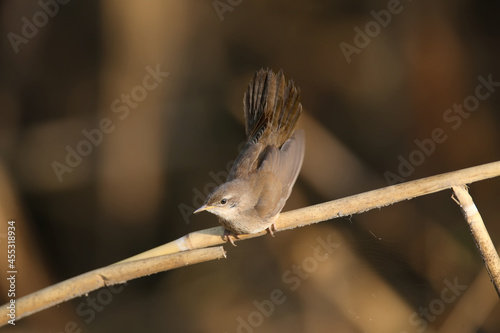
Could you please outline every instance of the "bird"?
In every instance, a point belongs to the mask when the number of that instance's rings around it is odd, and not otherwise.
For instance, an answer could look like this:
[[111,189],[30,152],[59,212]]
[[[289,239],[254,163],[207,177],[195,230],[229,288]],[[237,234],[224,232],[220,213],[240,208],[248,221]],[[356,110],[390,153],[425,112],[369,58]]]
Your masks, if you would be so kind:
[[297,123],[302,112],[299,89],[292,80],[286,81],[282,69],[276,75],[271,69],[260,69],[253,76],[243,97],[246,142],[229,171],[226,181],[211,191],[201,207],[194,211],[195,214],[204,211],[215,214],[226,230],[223,239],[235,245],[232,237],[239,239],[238,235],[258,233],[267,230],[273,237],[276,230],[275,222],[291,193],[301,168],[305,151],[305,132],[300,129],[296,130]]

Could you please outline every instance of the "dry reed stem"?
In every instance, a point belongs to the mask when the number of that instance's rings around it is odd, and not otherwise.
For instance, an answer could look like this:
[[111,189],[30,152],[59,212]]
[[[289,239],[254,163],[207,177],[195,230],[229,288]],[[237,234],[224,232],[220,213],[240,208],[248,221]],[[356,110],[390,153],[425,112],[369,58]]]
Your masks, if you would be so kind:
[[[226,257],[224,249],[220,246],[211,248],[195,250],[118,264],[108,266],[91,271],[42,289],[36,292],[15,300],[16,308],[16,320],[17,320],[69,300],[83,295],[95,290],[103,287],[121,283],[144,276],[188,265]],[[8,314],[7,303],[0,308],[0,326],[5,325],[9,319]]]
[[471,233],[481,256],[484,262],[491,280],[500,298],[500,259],[480,214],[470,195],[467,190],[466,186],[454,186],[453,191],[456,198],[456,201],[459,205],[470,228]]

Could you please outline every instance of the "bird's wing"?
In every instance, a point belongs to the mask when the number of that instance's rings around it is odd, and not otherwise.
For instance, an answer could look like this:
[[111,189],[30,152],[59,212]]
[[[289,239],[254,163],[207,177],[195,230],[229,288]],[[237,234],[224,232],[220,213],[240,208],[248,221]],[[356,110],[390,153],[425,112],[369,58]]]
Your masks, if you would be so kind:
[[253,173],[257,170],[260,155],[265,148],[264,146],[255,144],[248,141],[247,143],[237,157],[232,166],[227,177],[226,182],[233,180],[233,179],[242,178],[249,175]]
[[[265,185],[261,197],[262,202],[257,203],[256,209],[259,209],[259,206],[266,207],[274,206],[267,212],[261,212],[268,217],[273,217],[281,211],[291,193],[294,184],[297,178],[301,168],[305,151],[305,136],[303,130],[296,130],[293,136],[285,142],[281,148],[272,147],[267,153],[263,160],[259,169],[259,173],[268,174],[268,173],[277,179],[270,179],[269,184]],[[276,202],[272,204],[263,201],[268,200],[274,200],[268,195],[266,195],[266,191],[269,191],[281,194],[275,198]],[[281,192],[276,190],[275,186],[281,186]]]

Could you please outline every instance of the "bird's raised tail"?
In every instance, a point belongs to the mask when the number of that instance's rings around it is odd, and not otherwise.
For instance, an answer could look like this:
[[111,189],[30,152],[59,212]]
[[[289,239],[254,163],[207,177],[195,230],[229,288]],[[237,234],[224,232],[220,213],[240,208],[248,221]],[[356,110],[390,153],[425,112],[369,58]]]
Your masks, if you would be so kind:
[[270,141],[263,144],[274,144],[279,148],[292,136],[302,110],[300,99],[300,90],[294,84],[292,80],[286,82],[282,70],[277,75],[268,69],[260,69],[253,77],[244,96],[244,101],[245,129],[247,138],[247,142],[258,143],[265,131],[270,131],[274,135],[264,136]]

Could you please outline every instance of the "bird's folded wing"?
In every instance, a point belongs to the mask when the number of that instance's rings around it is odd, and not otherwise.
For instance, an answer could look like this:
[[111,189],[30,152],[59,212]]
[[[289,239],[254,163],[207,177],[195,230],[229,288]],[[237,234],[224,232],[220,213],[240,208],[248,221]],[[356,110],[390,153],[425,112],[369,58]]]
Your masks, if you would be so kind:
[[268,213],[270,218],[280,212],[291,193],[294,184],[297,178],[301,168],[305,151],[305,136],[303,130],[296,130],[293,136],[283,144],[280,150],[276,148],[269,150],[263,160],[259,171],[273,174],[278,180],[277,184],[281,184],[281,196],[274,209]]

